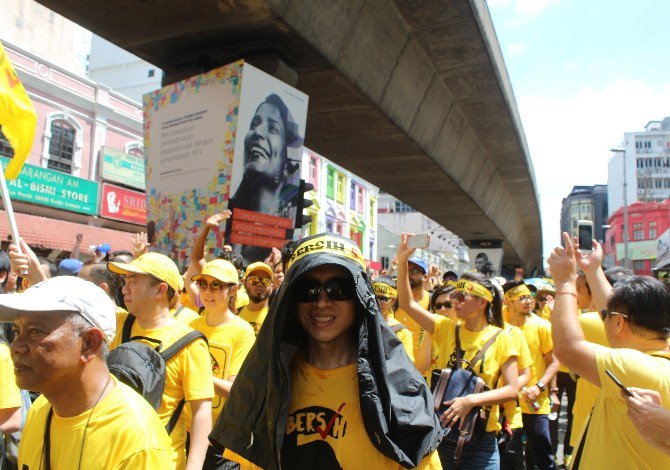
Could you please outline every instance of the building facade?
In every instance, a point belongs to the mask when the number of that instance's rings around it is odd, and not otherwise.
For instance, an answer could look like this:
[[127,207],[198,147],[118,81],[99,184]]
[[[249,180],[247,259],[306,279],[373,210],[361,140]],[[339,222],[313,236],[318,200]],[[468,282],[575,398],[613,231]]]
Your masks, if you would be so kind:
[[592,186],[574,186],[569,195],[562,200],[561,215],[561,222],[560,227],[561,233],[566,232],[574,236],[578,236],[578,220],[585,220],[592,221],[594,230],[594,238],[602,243],[605,239],[605,234],[608,212],[608,186],[604,185],[596,185]]
[[309,149],[304,148],[301,171],[302,178],[315,187],[305,197],[312,201],[313,205],[306,210],[309,216],[303,227],[303,237],[323,232],[335,233],[354,240],[359,246],[366,260],[370,261],[372,269],[380,269],[377,257],[377,203],[380,189]]
[[624,160],[625,166],[628,205],[636,201],[645,202],[660,202],[670,197],[670,117],[666,117],[661,121],[650,121],[645,127],[643,132],[625,132],[622,148],[625,152],[615,152],[608,165],[608,196],[609,216],[624,205],[623,191],[624,183]]
[[[651,275],[658,256],[658,240],[670,227],[670,198],[662,202],[636,202],[628,206],[629,219],[628,236],[628,253],[629,267],[634,270],[637,275]],[[616,265],[624,265],[625,251],[623,240],[624,229],[623,206],[612,214],[608,220],[609,227],[606,233],[606,242],[604,246],[605,255],[612,259]]]
[[[29,243],[42,249],[71,250],[77,233],[83,233],[85,245],[109,243],[114,250],[131,248],[129,232],[141,231],[145,225],[144,176],[142,109],[138,104],[100,84],[65,69],[5,41],[4,47],[36,110],[37,124],[33,146],[19,179],[8,182],[20,233]],[[4,137],[0,136],[0,159],[5,166],[14,153]],[[6,239],[5,225],[7,217],[0,217],[1,239]],[[29,233],[21,227],[33,227],[46,233]]]

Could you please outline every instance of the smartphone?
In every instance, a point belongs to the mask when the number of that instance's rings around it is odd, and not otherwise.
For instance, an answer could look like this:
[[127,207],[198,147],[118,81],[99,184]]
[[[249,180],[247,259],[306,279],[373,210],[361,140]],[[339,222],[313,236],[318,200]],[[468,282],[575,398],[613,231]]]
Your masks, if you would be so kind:
[[430,241],[430,234],[417,234],[409,238],[408,243],[408,248],[420,249],[424,249],[428,248]]
[[593,244],[593,222],[586,220],[578,220],[578,239],[580,250],[583,252],[591,252]]
[[605,370],[606,374],[610,377],[619,388],[624,391],[625,394],[630,397],[633,398],[634,396],[619,380],[610,370]]

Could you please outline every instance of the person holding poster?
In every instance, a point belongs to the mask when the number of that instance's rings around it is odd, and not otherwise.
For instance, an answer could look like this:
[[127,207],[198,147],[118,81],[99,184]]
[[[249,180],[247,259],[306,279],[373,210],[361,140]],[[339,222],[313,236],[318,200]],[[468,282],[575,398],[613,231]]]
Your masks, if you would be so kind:
[[[298,126],[285,103],[277,94],[273,93],[260,103],[255,112],[244,140],[244,162],[242,179],[229,203],[229,210],[237,208],[291,219],[295,218],[295,199],[299,174],[299,162],[289,159],[288,148],[301,143]],[[270,254],[270,249],[252,246],[233,245],[234,250],[241,253],[247,263],[264,259]]]

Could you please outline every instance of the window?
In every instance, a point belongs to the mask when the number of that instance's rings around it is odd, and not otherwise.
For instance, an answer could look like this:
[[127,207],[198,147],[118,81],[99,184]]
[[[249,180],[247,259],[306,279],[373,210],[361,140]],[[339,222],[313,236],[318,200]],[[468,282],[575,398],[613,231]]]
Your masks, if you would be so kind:
[[329,199],[333,200],[335,191],[334,190],[335,182],[334,169],[328,165],[327,170],[327,184],[326,195]]
[[326,221],[326,231],[332,233],[334,233],[334,219],[330,218],[327,218]]
[[0,156],[6,157],[8,158],[12,158],[14,154],[13,150],[8,141],[2,132],[1,125],[0,127]]
[[345,202],[345,175],[341,174],[342,173],[337,172],[336,177],[336,200],[342,204],[346,203]]
[[400,201],[395,201],[395,207],[393,212],[398,212],[402,213],[413,212],[413,209],[408,205]]
[[639,223],[634,223],[633,226],[634,229],[640,229],[644,227],[644,224],[641,222],[637,222]]
[[350,207],[351,211],[356,210],[357,205],[357,196],[356,198],[357,190],[357,185],[352,182],[350,188]]
[[644,271],[646,268],[646,264],[645,260],[634,260],[633,263],[633,270],[637,272],[642,271]]
[[370,198],[369,209],[369,224],[367,224],[371,227],[374,227],[375,204],[375,202],[376,202],[374,198]]
[[317,159],[314,157],[310,157],[309,164],[309,181],[314,187],[316,190],[318,187],[318,168]]
[[148,77],[150,78],[155,76],[155,69],[149,69],[147,74],[147,78]]
[[72,173],[75,139],[75,129],[65,121],[57,120],[51,123],[51,138],[49,144],[49,158],[47,168],[71,174]]
[[655,228],[650,228],[648,232],[648,239],[656,239],[657,237],[657,233]]
[[633,239],[636,240],[643,240],[644,238],[644,230],[634,230],[633,233]]
[[656,227],[656,221],[649,221],[648,224],[649,227]]

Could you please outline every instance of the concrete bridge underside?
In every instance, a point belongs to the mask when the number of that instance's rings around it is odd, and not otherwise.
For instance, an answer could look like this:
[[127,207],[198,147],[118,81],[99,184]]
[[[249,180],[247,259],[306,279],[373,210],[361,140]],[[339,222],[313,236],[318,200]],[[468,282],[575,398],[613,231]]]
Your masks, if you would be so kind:
[[482,0],[117,0],[103,3],[98,0],[37,0],[44,5],[166,71],[165,84],[243,58],[310,95],[306,145],[390,193],[462,237],[469,244],[492,241],[502,243],[505,264],[519,264],[529,269],[541,266],[541,225],[534,175],[511,87],[486,5]]

